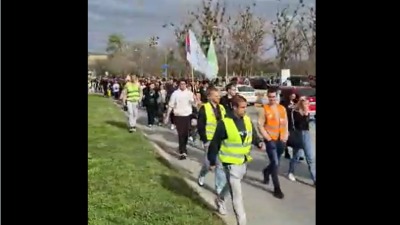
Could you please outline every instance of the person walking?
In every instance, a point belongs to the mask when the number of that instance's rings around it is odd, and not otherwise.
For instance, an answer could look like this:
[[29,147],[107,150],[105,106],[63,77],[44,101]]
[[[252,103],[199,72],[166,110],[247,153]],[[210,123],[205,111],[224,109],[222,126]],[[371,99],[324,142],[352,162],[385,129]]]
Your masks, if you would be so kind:
[[300,150],[303,149],[305,154],[305,158],[309,169],[312,181],[316,184],[316,175],[315,160],[310,131],[309,125],[310,123],[309,102],[305,97],[301,97],[298,103],[295,108],[291,112],[291,121],[290,125],[291,127],[291,131],[289,139],[298,139],[292,142],[299,143],[298,145],[293,145],[293,156],[291,160],[289,165],[288,178],[292,181],[296,181],[294,174],[296,165],[299,161],[300,154]]
[[[168,104],[172,95],[173,92],[178,89],[178,85],[176,80],[170,80],[170,82],[165,85],[167,86],[165,86],[167,94],[166,95],[166,103]],[[175,112],[171,111],[169,119],[171,124],[170,127],[171,130],[173,130],[175,129],[174,120],[174,113]]]
[[[290,120],[291,118],[289,115],[294,107],[295,107],[298,101],[299,97],[296,93],[292,93],[289,97],[289,99],[285,100],[286,99],[281,99],[281,103],[279,103],[285,107],[288,114],[288,124],[292,123],[291,122]],[[289,154],[289,150],[287,145],[285,148],[285,153],[284,157],[287,159],[291,159],[291,155]],[[288,128],[290,129],[290,127]],[[290,134],[290,130],[289,131]]]
[[118,100],[120,95],[120,85],[117,80],[115,80],[113,86],[112,85],[113,93],[114,100]]
[[143,97],[144,95],[143,101],[144,107],[146,107],[147,114],[148,120],[148,127],[150,127],[150,128],[154,125],[156,117],[157,117],[158,109],[158,103],[157,101],[159,97],[159,93],[158,92],[155,88],[155,84],[154,83],[150,83],[147,87],[143,89]]
[[233,108],[233,112],[217,123],[216,129],[208,150],[208,159],[210,163],[210,171],[215,169],[217,155],[223,167],[227,182],[217,197],[216,202],[220,214],[226,214],[225,198],[229,190],[230,191],[233,207],[238,225],[246,225],[247,221],[243,201],[241,182],[247,170],[247,163],[252,161],[250,154],[252,144],[256,146],[261,150],[265,150],[265,146],[263,142],[258,136],[256,130],[251,121],[250,117],[246,115],[247,103],[246,99],[241,96],[235,96],[232,100]]
[[277,198],[281,199],[285,197],[281,189],[278,176],[278,169],[280,162],[281,155],[283,154],[285,147],[285,143],[288,138],[288,126],[287,113],[285,107],[281,105],[277,102],[277,89],[273,88],[269,88],[267,95],[268,99],[268,104],[264,105],[264,110],[259,110],[258,123],[259,130],[265,140],[266,144],[266,151],[270,162],[268,166],[263,170],[263,175],[264,179],[262,183],[269,184],[269,177],[271,176],[274,187],[274,191],[273,195]]
[[[207,88],[208,103],[203,104],[199,110],[198,121],[197,126],[197,130],[204,147],[205,153],[205,160],[200,171],[198,178],[198,182],[199,186],[204,186],[204,180],[209,170],[209,162],[207,158],[207,154],[209,145],[214,135],[218,121],[220,121],[225,118],[226,112],[224,107],[219,102],[220,98],[219,91],[215,87]],[[221,164],[217,162],[217,167],[215,173],[215,189],[217,194],[220,193],[225,183],[225,176]]]
[[136,76],[133,76],[127,75],[126,79],[126,83],[122,94],[122,98],[123,104],[127,106],[128,112],[128,114],[129,132],[133,132],[136,131],[136,124],[138,116],[139,111],[138,113],[139,102],[142,98],[142,93],[140,89],[140,85]]
[[164,84],[160,84],[159,87],[159,97],[157,101],[158,105],[158,120],[160,127],[163,121],[164,116],[166,107],[166,96],[167,92],[166,92]]
[[190,120],[190,116],[192,113],[192,107],[195,103],[194,95],[191,91],[187,89],[187,84],[186,80],[182,79],[179,83],[179,88],[173,92],[171,96],[168,104],[168,108],[166,116],[163,123],[167,124],[169,118],[172,111],[174,112],[174,123],[178,132],[179,150],[180,155],[179,159],[181,160],[186,159],[187,155],[187,145],[189,136]]
[[220,101],[220,104],[222,104],[228,113],[232,113],[233,109],[232,103],[231,101],[233,97],[237,94],[237,90],[235,85],[233,83],[229,83],[231,84],[226,85],[226,88],[227,94],[222,97]]

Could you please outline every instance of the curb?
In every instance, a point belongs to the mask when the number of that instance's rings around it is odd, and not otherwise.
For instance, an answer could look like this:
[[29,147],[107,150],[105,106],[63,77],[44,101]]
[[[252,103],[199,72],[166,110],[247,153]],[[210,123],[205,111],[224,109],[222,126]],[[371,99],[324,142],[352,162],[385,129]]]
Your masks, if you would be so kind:
[[197,183],[192,180],[187,178],[185,173],[182,171],[182,167],[173,163],[172,164],[173,159],[172,156],[162,149],[160,146],[149,139],[147,134],[143,132],[141,132],[143,135],[153,146],[157,155],[159,155],[162,159],[163,160],[168,163],[171,167],[173,169],[180,174],[183,175],[182,178],[187,185],[199,196],[202,201],[208,208],[212,210],[213,213],[221,218],[223,222],[227,225],[231,225],[235,224],[231,222],[230,223],[229,216],[220,214],[216,211],[217,209],[215,205],[215,198],[212,197],[208,194],[203,191],[202,192],[202,187],[199,187]]
[[[191,180],[186,177],[187,175],[182,171],[182,167],[173,163],[172,164],[173,159],[172,156],[162,149],[159,145],[152,141],[150,139],[147,134],[138,127],[138,130],[153,146],[157,155],[170,166],[170,168],[175,170],[177,172],[182,175],[182,179],[200,198],[205,205],[211,210],[213,214],[217,215],[227,225],[236,225],[236,221],[229,215],[222,215],[218,213],[215,204],[215,198],[202,191],[202,187],[199,187],[197,183]],[[121,109],[120,105],[117,102],[113,101],[111,102],[118,107],[125,115],[125,111]]]

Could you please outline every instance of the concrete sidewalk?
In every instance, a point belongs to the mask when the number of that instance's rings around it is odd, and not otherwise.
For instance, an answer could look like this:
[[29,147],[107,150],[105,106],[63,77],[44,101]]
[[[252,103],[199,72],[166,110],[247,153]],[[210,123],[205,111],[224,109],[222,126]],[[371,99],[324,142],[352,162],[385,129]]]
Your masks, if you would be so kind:
[[[290,181],[283,176],[280,177],[281,186],[286,198],[282,200],[277,199],[272,196],[273,184],[267,185],[261,184],[262,176],[261,171],[268,163],[266,153],[253,149],[252,154],[254,159],[248,166],[248,170],[242,185],[245,207],[248,221],[248,225],[314,225],[316,220],[315,207],[315,188],[310,186],[311,182],[307,167],[304,163],[300,163],[296,168],[296,172],[299,182],[294,182]],[[192,146],[188,146],[188,160],[178,160],[177,155],[178,144],[176,131],[163,127],[156,126],[151,128],[146,127],[147,119],[145,111],[139,109],[140,115],[137,127],[142,131],[149,140],[156,144],[156,148],[168,158],[169,163],[186,175],[186,180],[210,206],[214,206],[214,174],[210,173],[206,176],[204,188],[196,185],[198,176],[204,157],[204,151],[198,148]],[[230,225],[236,225],[236,221],[233,212],[231,199],[227,198],[228,215],[221,217]],[[288,166],[288,160],[282,158],[281,173],[283,175],[287,172]]]
[[[292,182],[282,176],[280,180],[285,199],[281,200],[277,199],[272,196],[272,183],[268,186],[261,183],[262,176],[261,171],[268,163],[266,153],[253,150],[254,161],[249,164],[247,174],[242,185],[245,205],[248,221],[248,225],[264,225],[268,224],[275,225],[311,225],[315,224],[315,188],[310,186],[311,180],[305,177],[309,177],[307,168],[305,164],[301,163],[297,166],[296,174],[299,174],[301,182]],[[141,111],[138,128],[144,132],[148,138],[159,146],[166,152],[172,156],[172,163],[181,168],[192,182],[196,183],[200,168],[204,158],[204,151],[188,145],[188,160],[177,160],[177,150],[178,148],[176,132],[164,127],[157,127],[149,128],[145,125],[147,121],[144,111]],[[214,174],[210,173],[206,176],[205,187],[197,187],[197,191],[201,192],[202,197],[206,196],[208,202],[213,202],[215,197],[214,190]],[[233,214],[232,204],[230,198],[228,198],[227,205],[229,215],[225,216],[228,223],[234,225],[235,221]],[[284,174],[287,170],[289,160],[283,159],[281,169]]]

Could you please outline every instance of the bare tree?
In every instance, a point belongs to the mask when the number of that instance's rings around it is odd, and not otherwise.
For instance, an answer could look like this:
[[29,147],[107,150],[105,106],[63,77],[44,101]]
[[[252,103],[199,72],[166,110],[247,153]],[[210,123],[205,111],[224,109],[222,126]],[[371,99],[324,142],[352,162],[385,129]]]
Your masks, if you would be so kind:
[[230,34],[232,39],[231,50],[233,54],[233,60],[236,65],[234,69],[236,73],[241,74],[239,75],[252,74],[253,72],[253,66],[258,60],[258,56],[263,52],[262,45],[263,47],[263,42],[267,34],[266,24],[266,20],[263,18],[255,15],[253,10],[256,6],[256,3],[252,3],[251,5],[247,5],[243,10],[241,10],[233,20],[233,22],[230,27]]
[[186,68],[185,72],[189,72],[189,65],[186,59],[185,38],[187,34],[187,31],[192,28],[192,25],[194,21],[194,18],[190,17],[188,17],[188,19],[184,21],[183,21],[178,25],[174,24],[176,23],[171,23],[165,24],[161,27],[166,28],[173,29],[174,35],[175,35],[175,39],[178,49],[178,55],[181,56],[176,58],[184,63],[185,63],[185,68]]
[[[184,22],[178,25],[174,23],[163,24],[163,28],[172,28],[174,32],[179,49],[180,57],[186,62],[185,38],[189,29],[190,29],[198,35],[198,39],[204,53],[207,54],[208,49],[211,38],[212,37],[215,42],[217,46],[217,51],[221,52],[221,48],[219,48],[223,35],[224,29],[216,29],[221,24],[225,23],[226,18],[225,14],[226,10],[226,5],[224,1],[220,0],[202,0],[201,5],[199,5],[197,9],[193,11],[189,11],[187,17]],[[189,68],[187,63],[186,61],[187,68]],[[227,21],[230,19],[228,17]]]
[[294,23],[297,19],[298,13],[300,6],[297,6],[295,10],[294,9],[291,16],[289,10],[290,9],[286,7],[276,13],[276,20],[271,22],[272,28],[272,32],[274,40],[274,45],[276,49],[279,69],[283,69],[285,68],[292,55],[295,50],[294,42],[293,41]]
[[199,34],[200,44],[204,53],[207,54],[209,45],[212,38],[215,43],[220,46],[222,40],[224,29],[217,29],[220,25],[225,23],[229,21],[230,17],[225,18],[226,10],[226,5],[225,1],[217,0],[203,0],[201,7],[197,8],[197,11],[190,13],[196,20],[196,24],[199,28]]
[[306,10],[301,13],[301,15],[299,25],[299,29],[301,33],[304,43],[307,49],[307,53],[311,56],[316,53],[315,52],[316,42],[316,16],[314,7],[307,7],[303,4],[300,6]]
[[305,7],[304,3],[301,6],[306,9],[301,15],[299,26],[299,28],[303,42],[303,43],[306,48],[308,59],[308,63],[312,68],[308,68],[310,69],[314,69],[315,72],[315,61],[316,41],[316,16],[314,7]]
[[129,60],[125,55],[117,53],[115,53],[114,56],[108,59],[106,66],[107,71],[108,71],[112,74],[117,75],[126,74],[134,71],[136,66],[136,63],[132,61]]

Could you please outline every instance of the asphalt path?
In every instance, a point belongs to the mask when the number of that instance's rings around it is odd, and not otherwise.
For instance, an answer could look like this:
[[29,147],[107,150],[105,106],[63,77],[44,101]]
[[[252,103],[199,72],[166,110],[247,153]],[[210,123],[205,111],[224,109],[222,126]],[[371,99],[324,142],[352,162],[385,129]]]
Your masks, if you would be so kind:
[[[253,161],[249,165],[249,170],[247,175],[255,178],[259,180],[261,172],[268,164],[268,158],[265,152],[260,152],[257,148],[253,147],[252,152]],[[312,181],[310,178],[308,167],[305,161],[300,161],[296,167],[295,174],[299,182],[308,185],[312,185]],[[172,140],[177,139],[177,135],[176,130],[172,130],[165,127],[156,127],[150,128],[145,129],[150,129],[150,133],[157,133],[164,136],[165,140]],[[201,161],[204,159],[204,153],[201,147],[200,141],[196,141],[195,143],[191,144],[192,148],[200,150],[188,154],[191,155],[198,160]],[[280,169],[280,175],[286,176],[288,170],[289,164],[289,160],[282,157]],[[250,105],[247,112],[252,119],[253,123],[256,123],[257,117],[258,112],[256,107]],[[147,119],[146,114],[144,110],[140,110],[140,117],[138,123],[145,125],[147,123]],[[311,122],[311,129],[313,145],[313,150],[315,154],[315,125]],[[163,145],[163,143],[159,143],[157,144]]]

